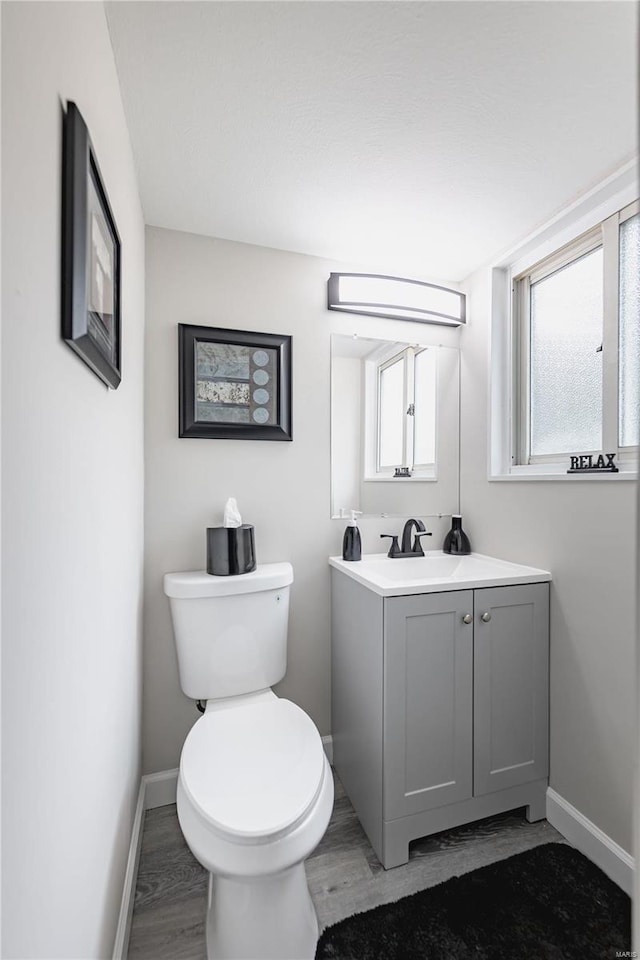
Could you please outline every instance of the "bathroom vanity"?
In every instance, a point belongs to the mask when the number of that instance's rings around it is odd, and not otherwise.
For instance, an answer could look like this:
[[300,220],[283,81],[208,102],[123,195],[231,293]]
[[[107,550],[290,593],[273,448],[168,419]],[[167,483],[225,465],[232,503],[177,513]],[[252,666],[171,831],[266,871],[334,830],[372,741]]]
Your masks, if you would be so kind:
[[529,821],[544,818],[548,773],[549,572],[474,554],[455,558],[433,550],[423,558],[395,559],[373,554],[354,564],[332,557],[332,720],[334,765],[376,853],[386,869],[407,862],[410,840],[524,805]]

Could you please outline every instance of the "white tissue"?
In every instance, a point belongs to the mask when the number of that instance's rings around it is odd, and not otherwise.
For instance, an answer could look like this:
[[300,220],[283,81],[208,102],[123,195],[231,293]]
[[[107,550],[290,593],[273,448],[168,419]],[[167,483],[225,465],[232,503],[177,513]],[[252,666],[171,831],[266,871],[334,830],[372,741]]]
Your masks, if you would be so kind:
[[236,499],[230,496],[225,507],[223,525],[227,528],[237,528],[241,526],[242,521],[237,504]]

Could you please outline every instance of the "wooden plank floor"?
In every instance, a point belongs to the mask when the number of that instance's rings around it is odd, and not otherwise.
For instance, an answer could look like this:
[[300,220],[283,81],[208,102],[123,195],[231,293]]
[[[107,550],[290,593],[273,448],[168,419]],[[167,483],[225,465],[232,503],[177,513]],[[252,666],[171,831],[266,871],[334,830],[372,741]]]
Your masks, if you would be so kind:
[[[528,824],[523,809],[438,834],[411,844],[409,863],[386,872],[374,854],[340,782],[336,778],[336,800],[330,824],[322,842],[306,862],[308,880],[321,928],[353,914],[432,886],[450,878],[547,842],[565,842],[563,837],[545,821]],[[192,856],[183,839],[178,823],[175,804],[146,811],[128,957],[132,960],[205,960],[204,920],[207,896],[207,873]]]

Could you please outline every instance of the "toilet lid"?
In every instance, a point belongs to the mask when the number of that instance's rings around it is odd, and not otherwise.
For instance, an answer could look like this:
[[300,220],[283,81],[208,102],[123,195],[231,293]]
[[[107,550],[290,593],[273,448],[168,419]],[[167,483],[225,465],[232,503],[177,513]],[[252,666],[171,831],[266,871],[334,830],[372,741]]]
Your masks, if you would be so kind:
[[290,828],[305,814],[317,796],[324,772],[324,757],[321,739],[313,722],[301,709],[288,700],[279,698],[264,703],[210,711],[197,721],[187,737],[181,754],[180,773],[182,784],[188,797],[201,814],[215,829],[240,841],[267,837]]

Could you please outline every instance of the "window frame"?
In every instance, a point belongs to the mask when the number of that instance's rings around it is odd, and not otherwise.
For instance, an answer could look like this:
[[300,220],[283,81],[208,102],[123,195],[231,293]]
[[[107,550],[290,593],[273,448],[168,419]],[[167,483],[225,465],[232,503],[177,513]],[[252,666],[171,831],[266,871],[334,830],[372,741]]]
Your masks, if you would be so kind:
[[[380,466],[380,433],[381,373],[401,358],[403,366],[403,404],[405,411],[411,403],[415,403],[415,358],[425,350],[437,349],[433,346],[408,344],[399,351],[395,344],[392,349],[365,359],[364,395],[363,402],[365,426],[364,432],[363,482],[377,482],[394,480],[395,466],[385,467]],[[435,424],[434,429],[434,462],[425,464],[412,463],[415,452],[415,415],[412,415],[412,429],[408,428],[408,414],[404,414],[402,451],[404,461],[410,465],[411,476],[402,478],[397,482],[426,481],[437,481],[438,409],[438,366],[436,362],[434,389]]]
[[[565,474],[570,455],[616,451],[619,469],[634,470],[638,459],[638,446],[619,447],[619,232],[621,224],[640,212],[640,201],[633,200],[581,234],[523,269],[510,270],[511,311],[511,389],[510,472],[512,476],[527,474],[533,477],[543,472]],[[603,314],[602,429],[602,450],[577,450],[564,453],[532,456],[530,451],[531,398],[530,379],[531,286],[601,247],[603,251]]]
[[[382,379],[384,371],[398,363],[402,364],[402,390],[403,396],[402,409],[406,411],[409,401],[410,394],[409,383],[410,374],[407,347],[401,351],[395,353],[387,359],[376,364],[375,422],[375,442],[376,446],[375,471],[375,476],[392,476],[395,468],[393,465],[387,466],[381,464],[382,433],[381,429],[382,413]],[[403,418],[402,443],[402,464],[408,462],[408,442],[406,422]],[[406,412],[402,417],[406,418]]]

